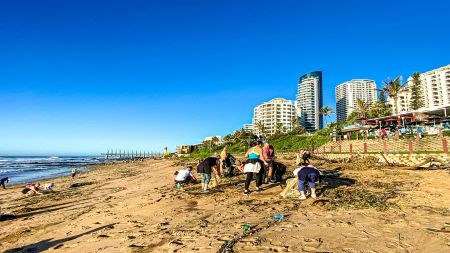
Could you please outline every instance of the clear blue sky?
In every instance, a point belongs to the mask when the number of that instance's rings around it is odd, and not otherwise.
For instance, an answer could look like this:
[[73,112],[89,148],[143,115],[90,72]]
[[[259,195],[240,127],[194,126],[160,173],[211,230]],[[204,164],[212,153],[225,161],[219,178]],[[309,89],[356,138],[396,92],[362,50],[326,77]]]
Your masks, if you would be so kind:
[[399,75],[406,77],[415,71],[427,71],[450,63],[450,34],[448,14],[450,10],[448,1],[321,1],[222,1],[192,0],[160,1],[68,0],[14,1],[0,0],[0,155],[61,154],[97,154],[109,148],[120,149],[160,150],[166,145],[173,151],[176,144],[200,142],[207,135],[224,135],[242,127],[242,123],[250,123],[254,106],[276,97],[294,99],[299,76],[310,71],[322,70],[324,78],[324,104],[335,108],[334,87],[339,83],[355,78],[375,79],[378,85],[387,78]]

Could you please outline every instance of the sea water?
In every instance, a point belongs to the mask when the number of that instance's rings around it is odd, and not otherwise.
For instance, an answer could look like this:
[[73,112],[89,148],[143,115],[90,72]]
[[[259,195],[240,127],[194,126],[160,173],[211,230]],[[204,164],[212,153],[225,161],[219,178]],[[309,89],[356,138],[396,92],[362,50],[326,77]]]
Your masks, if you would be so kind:
[[18,184],[30,182],[35,182],[44,179],[52,178],[61,176],[70,175],[73,168],[77,168],[78,171],[85,171],[88,165],[92,165],[104,162],[103,158],[98,157],[86,156],[57,157],[55,156],[0,156],[0,178],[9,177],[10,179],[10,184]]

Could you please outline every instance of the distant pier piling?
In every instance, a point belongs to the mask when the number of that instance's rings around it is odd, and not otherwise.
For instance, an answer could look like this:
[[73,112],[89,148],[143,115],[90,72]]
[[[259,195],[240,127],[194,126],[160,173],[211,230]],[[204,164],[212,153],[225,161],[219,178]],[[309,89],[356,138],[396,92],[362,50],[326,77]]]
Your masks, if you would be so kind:
[[132,150],[128,150],[126,151],[121,149],[115,150],[111,149],[107,149],[106,152],[101,154],[101,155],[105,157],[106,160],[112,159],[125,160],[142,159],[149,158],[159,158],[163,156],[163,154],[161,153],[156,152],[152,151]]

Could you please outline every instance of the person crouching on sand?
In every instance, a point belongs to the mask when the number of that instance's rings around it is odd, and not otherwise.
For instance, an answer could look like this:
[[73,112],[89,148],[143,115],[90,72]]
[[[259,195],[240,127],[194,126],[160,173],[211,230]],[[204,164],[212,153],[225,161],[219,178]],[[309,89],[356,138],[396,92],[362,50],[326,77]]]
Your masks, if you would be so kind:
[[177,188],[181,190],[184,184],[191,183],[189,182],[195,183],[197,180],[193,174],[192,171],[193,167],[191,166],[187,166],[187,168],[175,172],[176,178],[175,176],[175,181]]
[[38,183],[28,183],[24,188],[22,191],[22,193],[27,195],[28,196],[34,195],[37,194],[44,194],[42,193],[41,193],[39,188],[40,186],[40,184]]
[[309,163],[302,163],[300,167],[294,170],[293,173],[298,179],[298,189],[300,193],[300,197],[299,198],[300,200],[304,200],[306,199],[305,190],[305,185],[307,181],[311,190],[311,196],[312,198],[316,198],[316,187],[315,182],[319,181],[320,177],[320,173],[318,169],[313,166],[308,164]]
[[220,158],[216,157],[209,157],[201,161],[200,160],[197,166],[197,172],[201,174],[202,178],[201,182],[202,186],[202,191],[206,193],[207,192],[209,192],[208,187],[208,185],[211,179],[211,173],[213,172],[217,175],[220,168]]

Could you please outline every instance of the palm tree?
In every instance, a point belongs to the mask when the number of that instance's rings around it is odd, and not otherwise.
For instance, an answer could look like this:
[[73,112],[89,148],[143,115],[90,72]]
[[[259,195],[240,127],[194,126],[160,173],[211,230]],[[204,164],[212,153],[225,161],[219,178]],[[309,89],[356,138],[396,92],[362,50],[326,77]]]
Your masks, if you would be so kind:
[[357,109],[359,113],[359,117],[364,118],[366,118],[368,109],[368,104],[364,101],[358,98],[357,101],[357,107],[358,107]]
[[263,125],[262,121],[257,121],[255,125],[258,130],[258,134],[264,136],[265,134],[266,129],[264,123]]
[[280,134],[284,132],[285,132],[285,125],[284,127],[283,123],[279,122],[280,123],[276,123],[275,128],[275,134]]
[[398,93],[405,87],[404,84],[401,83],[401,77],[399,76],[393,80],[384,81],[384,87],[381,89],[386,93],[387,93],[389,97],[394,99],[394,111],[397,116],[398,114],[398,104],[397,106],[398,100]]
[[307,131],[306,130],[301,124],[298,118],[299,117],[293,117],[290,122],[291,126],[290,133],[297,134],[303,134]]
[[328,117],[333,113],[334,113],[333,109],[327,106],[324,107],[319,109],[319,114],[323,116],[325,119],[325,127],[327,124],[327,119],[326,121],[327,117]]

